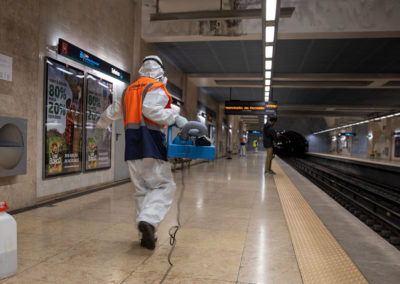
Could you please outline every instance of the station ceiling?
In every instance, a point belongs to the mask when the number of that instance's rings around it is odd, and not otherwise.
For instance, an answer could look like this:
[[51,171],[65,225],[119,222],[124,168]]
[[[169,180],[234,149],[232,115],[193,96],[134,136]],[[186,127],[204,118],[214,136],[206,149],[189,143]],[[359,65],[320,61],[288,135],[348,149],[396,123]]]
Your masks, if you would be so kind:
[[[273,99],[278,101],[278,116],[286,117],[285,121],[290,121],[290,118],[307,121],[308,128],[296,129],[295,125],[289,123],[281,125],[281,128],[293,128],[307,135],[326,126],[326,117],[334,117],[351,122],[367,117],[400,110],[400,38],[336,38],[334,39],[281,39],[277,41],[272,82]],[[221,41],[167,42],[157,43],[160,53],[185,73],[198,77],[210,77],[213,84],[200,86],[201,90],[219,102],[231,99],[236,100],[263,100],[263,45],[261,40],[225,40]],[[261,119],[258,127],[262,127]]]
[[[276,49],[274,73],[399,73],[400,69],[400,38],[359,38],[355,39],[321,39],[299,40],[278,40]],[[163,55],[171,61],[185,73],[263,73],[262,42],[255,40],[251,41],[237,41],[181,42],[159,43],[158,47]]]

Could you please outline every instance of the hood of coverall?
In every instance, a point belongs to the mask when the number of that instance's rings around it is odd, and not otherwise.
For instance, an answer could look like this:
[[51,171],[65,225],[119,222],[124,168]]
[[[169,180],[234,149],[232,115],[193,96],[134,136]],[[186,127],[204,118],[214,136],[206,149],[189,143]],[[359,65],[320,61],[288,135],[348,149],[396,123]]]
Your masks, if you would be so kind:
[[139,74],[143,77],[148,77],[156,79],[159,79],[164,76],[164,70],[162,66],[162,62],[160,58],[157,56],[152,55],[150,56],[146,56],[142,65],[140,69],[139,70]]

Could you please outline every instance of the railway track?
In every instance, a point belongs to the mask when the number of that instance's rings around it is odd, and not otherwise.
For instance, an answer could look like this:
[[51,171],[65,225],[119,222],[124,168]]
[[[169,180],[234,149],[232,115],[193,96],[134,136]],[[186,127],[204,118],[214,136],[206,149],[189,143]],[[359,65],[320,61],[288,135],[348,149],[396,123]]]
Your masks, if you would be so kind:
[[400,250],[400,188],[394,188],[372,182],[330,167],[321,165],[303,158],[284,158],[285,161],[323,190],[345,208],[363,222],[393,245]]

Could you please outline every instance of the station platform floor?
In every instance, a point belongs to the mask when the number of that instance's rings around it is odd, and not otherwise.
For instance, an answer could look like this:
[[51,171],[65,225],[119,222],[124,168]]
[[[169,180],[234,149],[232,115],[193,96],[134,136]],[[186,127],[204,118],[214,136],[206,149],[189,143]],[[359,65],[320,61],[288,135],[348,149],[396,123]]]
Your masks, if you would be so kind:
[[208,163],[203,163],[174,173],[177,186],[176,198],[172,208],[158,230],[158,242],[155,251],[140,248],[137,230],[134,225],[135,203],[133,185],[129,183],[14,215],[18,225],[18,255],[19,265],[17,275],[1,281],[1,284],[20,283],[159,283],[169,266],[167,258],[170,249],[168,231],[171,226],[176,224],[176,201],[182,188],[181,179],[183,172],[185,179],[185,190],[182,205],[181,222],[182,226],[177,235],[177,244],[172,257],[173,267],[164,283],[294,283],[400,283],[400,252],[339,205],[323,192],[278,158],[274,159],[272,167],[276,175],[264,175],[265,152],[250,153],[245,157],[234,157],[230,160],[224,158]]

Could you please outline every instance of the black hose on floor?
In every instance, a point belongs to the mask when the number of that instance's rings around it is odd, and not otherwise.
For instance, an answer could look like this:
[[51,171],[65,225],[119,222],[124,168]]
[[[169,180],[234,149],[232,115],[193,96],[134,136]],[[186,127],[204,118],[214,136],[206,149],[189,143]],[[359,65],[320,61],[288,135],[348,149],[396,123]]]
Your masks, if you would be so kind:
[[184,167],[182,167],[182,187],[179,198],[177,204],[177,224],[179,225],[173,226],[169,229],[170,241],[171,248],[169,253],[168,256],[168,261],[170,265],[170,266],[164,275],[160,282],[160,284],[164,282],[173,266],[173,264],[171,260],[171,257],[176,245],[176,235],[178,231],[181,227],[180,219],[181,209],[181,204],[183,197],[185,189],[184,178]]

